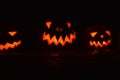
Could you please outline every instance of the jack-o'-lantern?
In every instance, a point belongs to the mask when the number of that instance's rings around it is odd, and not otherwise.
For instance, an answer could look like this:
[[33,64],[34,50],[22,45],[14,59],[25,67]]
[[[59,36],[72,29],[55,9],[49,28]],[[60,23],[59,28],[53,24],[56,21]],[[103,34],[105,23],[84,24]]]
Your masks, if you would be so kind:
[[72,44],[74,42],[72,41],[76,39],[76,34],[72,26],[71,22],[66,22],[52,21],[47,21],[45,22],[46,28],[46,29],[43,33],[43,38],[42,39],[43,41],[47,41],[48,45],[52,45],[52,44],[56,46],[60,45],[63,46],[65,46],[68,42],[68,44]]
[[110,46],[110,45],[112,42],[111,32],[110,29],[109,29],[104,26],[92,26],[94,27],[89,27],[85,32],[86,36],[85,34],[86,37],[84,37],[88,40],[85,40],[89,43],[86,43],[90,46],[88,47],[99,48],[104,48]]
[[5,25],[1,25],[2,27],[0,29],[0,51],[1,51],[5,52],[3,51],[14,50],[17,46],[18,48],[21,43],[22,42],[20,36],[21,38],[20,34],[21,34],[17,28],[18,27],[13,27],[12,25],[12,28],[10,24],[9,27],[7,24],[7,28]]

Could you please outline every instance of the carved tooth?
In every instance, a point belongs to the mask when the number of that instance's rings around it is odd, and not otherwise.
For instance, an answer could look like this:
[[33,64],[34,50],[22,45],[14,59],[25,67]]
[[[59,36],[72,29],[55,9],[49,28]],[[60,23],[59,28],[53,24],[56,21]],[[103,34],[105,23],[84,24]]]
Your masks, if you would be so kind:
[[63,45],[64,47],[65,43],[65,40],[64,42],[62,36],[60,36],[58,41],[58,45],[60,42],[62,46]]
[[57,40],[56,35],[54,35],[50,40],[50,34],[46,34],[46,32],[44,32],[43,35],[43,40],[47,40],[48,44],[51,45],[53,43],[57,46],[59,43],[63,46],[67,43],[65,42],[72,43],[73,39],[77,39],[76,38],[75,32],[74,34],[70,34],[70,39],[66,34],[65,39],[64,41],[61,35]]
[[1,43],[0,45],[0,50],[3,50],[4,48],[4,47]]
[[97,41],[97,44],[95,41],[91,41],[89,42],[90,46],[94,46],[93,45],[96,47],[101,46],[99,47],[108,46],[110,43],[111,45],[111,40],[106,41],[108,42],[104,41],[101,43],[99,42],[101,41]]
[[13,49],[16,45],[16,47],[21,44],[21,40],[17,41],[19,42],[14,42],[11,44],[12,43],[7,43],[4,45],[1,44],[0,46],[0,50],[6,49],[6,50],[10,48],[12,48]]

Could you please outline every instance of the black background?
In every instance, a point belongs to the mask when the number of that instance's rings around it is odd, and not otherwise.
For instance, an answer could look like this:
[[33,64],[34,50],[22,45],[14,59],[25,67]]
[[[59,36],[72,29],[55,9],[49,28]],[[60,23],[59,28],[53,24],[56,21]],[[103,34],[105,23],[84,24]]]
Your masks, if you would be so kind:
[[[91,73],[114,73],[119,72],[119,66],[120,62],[119,58],[119,53],[120,45],[119,47],[120,42],[119,21],[120,17],[117,4],[114,7],[109,4],[99,4],[98,6],[98,3],[94,4],[86,3],[83,5],[79,3],[65,2],[55,3],[43,2],[45,3],[31,4],[26,3],[24,4],[20,4],[20,3],[12,5],[2,6],[0,19],[1,23],[6,22],[14,23],[15,22],[21,25],[21,26],[23,30],[23,36],[24,38],[22,48],[23,49],[19,50],[24,52],[19,52],[14,54],[10,54],[0,55],[0,63],[3,70],[1,71],[4,72],[10,73],[12,72],[17,73],[19,72],[32,75],[38,73],[38,74],[49,75],[60,75],[70,74],[74,74],[75,73],[76,75],[82,73],[82,74]],[[112,31],[114,41],[113,44],[114,45],[110,53],[111,54],[99,55],[85,55],[85,54],[90,52],[85,51],[85,52],[80,49],[75,49],[79,47],[77,47],[72,51],[67,50],[67,51],[38,51],[38,46],[36,46],[37,44],[37,35],[36,35],[39,28],[40,27],[36,25],[41,21],[45,20],[49,17],[60,18],[72,21],[72,23],[76,24],[76,28],[75,26],[76,31],[81,33],[82,36],[82,34],[87,27],[88,25],[97,24],[108,24],[112,26],[110,28]]]

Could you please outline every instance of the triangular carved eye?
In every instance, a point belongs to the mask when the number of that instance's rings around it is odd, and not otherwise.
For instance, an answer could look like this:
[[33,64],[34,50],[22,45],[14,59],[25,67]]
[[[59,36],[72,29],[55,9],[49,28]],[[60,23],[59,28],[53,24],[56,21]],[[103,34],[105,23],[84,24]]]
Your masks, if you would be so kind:
[[8,32],[9,35],[13,36],[18,32],[16,31],[12,31]]
[[111,33],[108,29],[106,32],[105,30],[106,34],[108,34],[110,37]]
[[71,23],[69,22],[67,22],[68,29],[69,28],[71,27]]
[[89,34],[93,37],[98,33],[96,32],[92,32]]
[[48,21],[44,24],[46,24],[47,28],[50,28],[52,22]]

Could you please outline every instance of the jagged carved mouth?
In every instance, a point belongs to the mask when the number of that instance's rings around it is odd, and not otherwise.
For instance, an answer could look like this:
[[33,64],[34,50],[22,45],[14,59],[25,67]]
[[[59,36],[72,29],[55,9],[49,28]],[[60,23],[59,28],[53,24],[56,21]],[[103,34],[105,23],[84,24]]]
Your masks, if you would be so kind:
[[73,40],[76,39],[76,35],[75,32],[71,33],[69,38],[66,34],[65,39],[62,38],[62,35],[58,38],[57,39],[55,34],[52,38],[50,38],[50,34],[46,34],[46,32],[44,32],[43,35],[43,40],[47,40],[49,46],[50,45],[53,43],[57,46],[59,44],[61,44],[63,47],[67,42],[71,44],[72,44]]
[[109,46],[107,45],[111,44],[112,40],[107,40],[109,41],[101,41],[103,42],[97,41],[98,42],[94,41],[90,41],[90,46],[95,46],[97,48],[98,47]]
[[5,49],[6,50],[10,48],[13,49],[21,44],[21,40],[20,40],[17,42],[14,41],[13,43],[8,43],[8,41],[5,45],[1,44],[0,45],[0,49],[1,51]]

